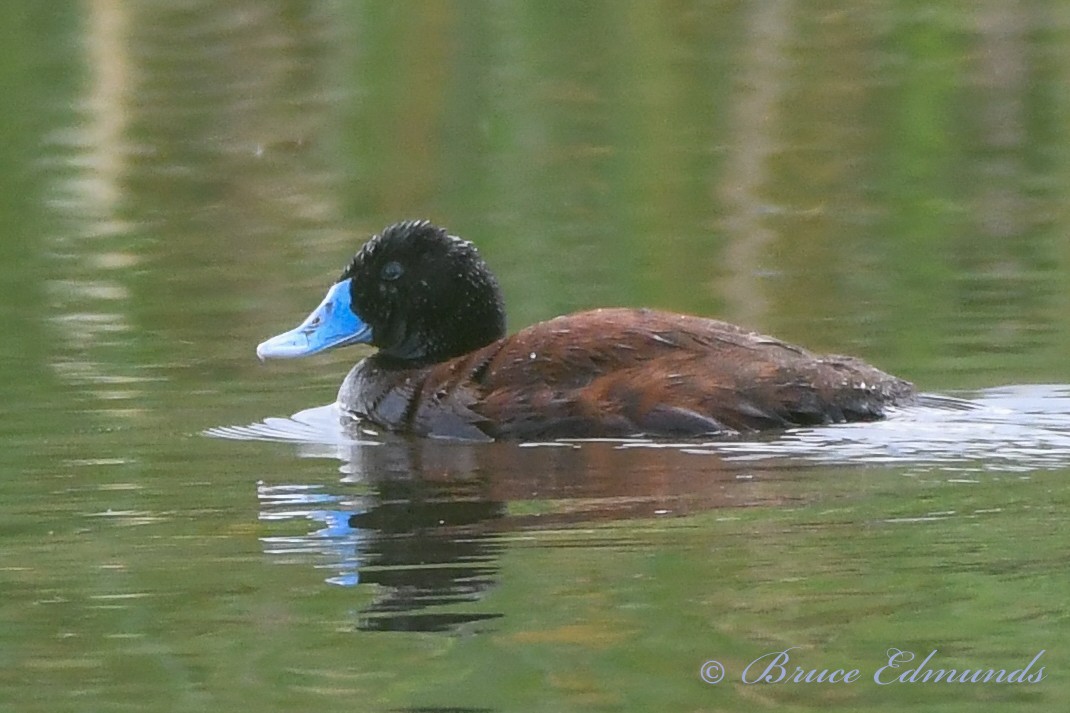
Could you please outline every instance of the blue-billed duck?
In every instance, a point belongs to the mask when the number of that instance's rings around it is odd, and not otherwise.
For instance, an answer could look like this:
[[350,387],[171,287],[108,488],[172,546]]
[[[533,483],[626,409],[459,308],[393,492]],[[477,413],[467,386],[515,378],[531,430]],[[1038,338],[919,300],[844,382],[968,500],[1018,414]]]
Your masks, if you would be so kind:
[[379,350],[353,367],[338,392],[338,404],[347,414],[397,433],[470,440],[617,437],[641,436],[687,438],[727,435],[794,426],[881,419],[889,406],[910,404],[916,398],[913,385],[849,356],[817,356],[803,349],[722,321],[645,309],[599,309],[553,318],[506,336],[504,307],[499,284],[472,244],[425,220],[393,224],[365,243],[316,309],[299,327],[261,343],[256,350],[261,359],[299,357],[350,344],[370,344]]

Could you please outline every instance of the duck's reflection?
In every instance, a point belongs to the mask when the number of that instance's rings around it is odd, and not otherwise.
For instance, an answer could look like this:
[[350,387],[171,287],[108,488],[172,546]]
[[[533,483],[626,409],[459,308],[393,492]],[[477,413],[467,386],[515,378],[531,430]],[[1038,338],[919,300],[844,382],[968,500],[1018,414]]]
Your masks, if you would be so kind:
[[[337,486],[261,486],[261,519],[278,520],[306,517],[321,523],[319,528],[301,537],[264,537],[265,549],[275,556],[312,558],[330,573],[325,581],[342,586],[377,585],[375,601],[360,612],[358,627],[375,630],[440,631],[499,617],[499,612],[480,610],[484,594],[496,581],[502,547],[519,532],[544,532],[582,523],[686,513],[694,510],[751,503],[763,499],[756,484],[747,483],[739,468],[728,470],[716,456],[687,454],[681,450],[622,443],[553,444],[521,446],[512,443],[468,444],[380,437],[376,442],[357,442],[340,449],[345,476]],[[583,543],[594,547],[600,538],[592,535]],[[614,545],[627,545],[616,530]]]
[[351,515],[350,527],[372,534],[361,581],[379,585],[386,594],[365,610],[362,628],[397,630],[439,630],[460,624],[500,616],[486,613],[428,612],[428,608],[474,601],[493,584],[497,570],[496,559],[500,547],[489,525],[505,516],[505,504],[484,498],[482,484],[478,482],[438,482],[414,478],[405,480],[383,479],[375,483],[376,504],[369,510]]
[[530,546],[645,547],[656,527],[589,527],[596,524],[678,515],[750,505],[778,505],[822,497],[825,486],[792,485],[796,477],[816,468],[897,466],[910,472],[960,477],[963,470],[1019,473],[1030,469],[1065,468],[1070,459],[1070,392],[1065,385],[997,388],[969,401],[933,396],[896,418],[868,424],[800,429],[736,441],[678,444],[632,442],[520,444],[510,443],[468,444],[383,436],[341,432],[334,407],[321,407],[250,426],[209,429],[209,435],[224,438],[297,443],[304,455],[340,459],[344,476],[339,484],[333,470],[321,480],[327,485],[264,484],[260,489],[261,518],[267,520],[310,518],[320,524],[314,533],[264,538],[265,548],[279,561],[297,561],[327,569],[327,582],[343,585],[379,583],[378,598],[361,615],[364,628],[435,630],[497,616],[474,608],[489,606],[483,596],[497,576],[502,549]]

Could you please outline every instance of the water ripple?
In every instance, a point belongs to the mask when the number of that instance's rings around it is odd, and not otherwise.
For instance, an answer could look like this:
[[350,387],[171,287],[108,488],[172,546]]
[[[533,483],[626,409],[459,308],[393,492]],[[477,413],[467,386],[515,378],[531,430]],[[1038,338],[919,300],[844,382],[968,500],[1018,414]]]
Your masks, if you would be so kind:
[[[963,398],[926,394],[919,405],[897,410],[884,421],[791,429],[728,439],[671,442],[640,439],[609,440],[618,449],[670,449],[695,456],[716,455],[724,462],[776,467],[805,463],[823,464],[908,465],[920,470],[1026,472],[1041,468],[1059,468],[1070,464],[1070,385],[1021,385],[988,389]],[[210,437],[250,441],[288,442],[305,445],[301,455],[317,457],[334,456],[345,462],[351,460],[353,447],[380,445],[393,437],[343,423],[335,405],[306,409],[289,418],[272,417],[249,425],[213,427],[203,432]],[[583,447],[584,439],[519,444],[525,449],[549,451]],[[327,450],[307,446],[334,447]]]

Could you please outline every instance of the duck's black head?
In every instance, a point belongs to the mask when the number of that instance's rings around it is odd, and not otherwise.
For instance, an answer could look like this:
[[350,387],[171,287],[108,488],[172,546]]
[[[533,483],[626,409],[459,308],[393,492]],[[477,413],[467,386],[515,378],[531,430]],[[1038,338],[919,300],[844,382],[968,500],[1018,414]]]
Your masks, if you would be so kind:
[[317,309],[296,329],[263,342],[256,351],[261,358],[300,357],[345,344],[368,343],[379,348],[382,355],[414,365],[440,362],[472,351],[505,336],[505,316],[499,285],[472,244],[454,236],[427,221],[407,221],[390,226],[370,239],[359,251]]

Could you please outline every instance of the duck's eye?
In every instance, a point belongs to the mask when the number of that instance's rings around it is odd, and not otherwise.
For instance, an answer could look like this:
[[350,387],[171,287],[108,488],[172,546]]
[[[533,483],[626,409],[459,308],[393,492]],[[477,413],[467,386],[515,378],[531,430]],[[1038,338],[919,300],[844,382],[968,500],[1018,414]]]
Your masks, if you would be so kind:
[[385,281],[395,281],[403,274],[404,270],[403,266],[398,261],[391,261],[382,268],[381,275],[381,279]]

